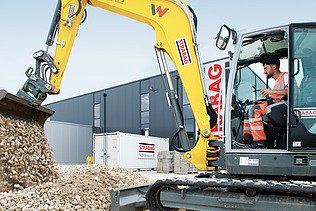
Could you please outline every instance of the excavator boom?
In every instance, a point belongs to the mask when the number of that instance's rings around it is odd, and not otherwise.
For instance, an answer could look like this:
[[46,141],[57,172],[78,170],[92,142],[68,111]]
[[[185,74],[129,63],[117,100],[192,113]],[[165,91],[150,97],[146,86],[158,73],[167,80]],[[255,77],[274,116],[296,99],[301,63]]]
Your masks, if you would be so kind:
[[[189,101],[202,134],[205,133],[207,138],[213,134],[210,134],[209,118],[207,114],[205,96],[201,79],[201,67],[198,52],[195,32],[196,28],[194,20],[195,16],[184,0],[174,0],[166,1],[158,0],[152,1],[140,0],[58,0],[56,8],[46,41],[47,49],[37,51],[32,55],[35,60],[35,68],[31,67],[25,72],[27,79],[22,88],[18,91],[17,96],[23,100],[16,99],[15,103],[12,102],[13,107],[18,108],[27,107],[28,112],[21,112],[17,109],[10,108],[9,104],[3,103],[3,114],[10,110],[11,115],[27,119],[32,119],[35,113],[41,110],[46,110],[39,107],[48,95],[58,94],[64,74],[80,25],[85,19],[87,5],[104,9],[136,20],[144,23],[152,27],[156,33],[156,40],[155,45],[156,49],[163,58],[167,55],[177,68],[182,81],[186,90]],[[181,134],[182,145],[186,152],[191,150],[193,146],[190,146],[185,130],[182,130],[184,123],[179,114],[181,111],[177,108],[175,114],[178,119],[177,127],[182,131]],[[199,155],[202,159],[197,160],[200,169],[205,169],[206,140],[201,140],[200,149],[188,157],[198,157],[193,154]],[[171,101],[177,101],[177,95],[171,87],[169,95]],[[54,56],[50,56],[48,51],[50,46],[55,48]],[[201,148],[204,148],[204,155],[201,154]],[[181,22],[181,27],[174,27],[180,24]],[[42,116],[40,113],[34,116]],[[45,122],[39,121],[41,125]],[[52,112],[47,112],[48,116]],[[31,108],[35,109],[31,112]],[[81,74],[88,74],[84,72]]]

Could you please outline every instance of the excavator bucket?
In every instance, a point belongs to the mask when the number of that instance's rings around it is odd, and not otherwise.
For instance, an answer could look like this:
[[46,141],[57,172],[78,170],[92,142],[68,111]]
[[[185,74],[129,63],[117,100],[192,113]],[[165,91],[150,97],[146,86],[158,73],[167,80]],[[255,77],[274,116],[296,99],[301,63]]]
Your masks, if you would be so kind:
[[11,94],[6,91],[2,89],[0,91],[0,114],[4,115],[5,116],[9,116],[15,119],[20,119],[30,121],[34,120],[38,122],[41,126],[44,126],[44,124],[49,117],[54,114],[54,111],[42,106],[32,106],[26,101],[20,98],[15,95]]

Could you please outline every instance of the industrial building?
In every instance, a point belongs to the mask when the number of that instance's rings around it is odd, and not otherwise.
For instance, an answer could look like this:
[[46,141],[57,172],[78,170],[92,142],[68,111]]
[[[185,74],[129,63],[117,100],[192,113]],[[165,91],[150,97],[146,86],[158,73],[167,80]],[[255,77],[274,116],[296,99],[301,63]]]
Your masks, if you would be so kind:
[[[54,159],[60,163],[81,163],[85,162],[85,157],[92,154],[92,143],[93,133],[108,133],[118,131],[126,133],[148,135],[158,137],[162,137],[171,139],[176,132],[175,121],[171,110],[167,102],[166,93],[161,75],[151,77],[106,89],[89,93],[61,101],[48,104],[46,106],[56,111],[45,127],[51,145],[54,151]],[[179,76],[175,70],[170,74],[179,97],[179,101],[180,105],[183,110],[185,125],[189,135],[193,139],[195,128],[195,123],[193,115]],[[61,124],[68,128],[67,132],[63,130],[59,130]],[[73,137],[70,133],[74,133]],[[90,136],[90,140],[86,139]]]
[[[81,95],[45,105],[56,112],[45,125],[45,129],[51,146],[54,152],[54,160],[59,163],[70,164],[74,164],[85,163],[86,157],[93,154],[93,134],[109,133],[118,132],[151,136],[172,139],[174,135],[177,131],[174,116],[167,100],[165,86],[167,82],[163,75],[157,75],[151,77]],[[222,80],[229,71],[228,57],[217,60],[207,62],[202,65],[206,89],[207,92],[213,91],[213,94],[207,93],[211,100],[217,98],[218,104],[213,100],[213,106],[218,112],[219,106],[219,100],[220,84]],[[192,144],[196,138],[196,129],[194,117],[188,100],[180,78],[177,71],[170,72],[173,85],[178,95],[180,107],[182,109],[184,121],[187,132]],[[224,128],[218,126],[211,131],[216,134],[221,134]],[[218,61],[223,64],[226,70],[216,70]],[[170,140],[169,149],[174,149]],[[174,145],[179,146],[178,140],[176,140]],[[255,80],[255,78],[249,78],[249,80]]]
[[[109,88],[89,93],[68,99],[46,105],[57,112],[49,120],[54,121],[63,122],[93,126],[93,133],[104,133],[118,131],[137,134],[144,134],[147,129],[151,136],[167,137],[171,138],[176,131],[174,119],[166,98],[166,92],[163,85],[161,75],[148,78]],[[192,113],[189,105],[184,93],[180,78],[176,72],[172,72],[171,75],[175,88],[179,96],[179,101],[184,112],[185,123],[189,132],[194,132],[194,122]]]

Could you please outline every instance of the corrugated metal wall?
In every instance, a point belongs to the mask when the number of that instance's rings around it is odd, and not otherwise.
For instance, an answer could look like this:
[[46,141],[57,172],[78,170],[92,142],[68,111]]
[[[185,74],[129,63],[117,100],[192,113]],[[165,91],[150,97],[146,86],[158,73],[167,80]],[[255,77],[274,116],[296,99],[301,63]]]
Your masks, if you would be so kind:
[[87,125],[92,125],[93,123],[93,95],[92,93],[84,95],[64,100],[54,103],[48,104],[47,106],[52,109],[56,111],[54,115],[49,118],[53,121],[57,121],[73,123]]
[[[149,93],[150,93],[150,135],[154,136],[163,137],[167,137],[171,140],[172,136],[175,134],[176,130],[174,117],[172,112],[168,104],[166,96],[166,92],[163,85],[162,81],[161,76],[157,77],[150,78],[150,85],[151,89]],[[173,81],[175,90],[177,86],[176,78],[177,74],[172,74]],[[179,84],[178,94],[179,92],[181,97],[182,89]],[[179,99],[181,106],[181,99]]]
[[93,136],[92,130],[92,126],[75,124],[67,123],[63,122],[47,121],[44,128],[48,139],[49,144],[53,150],[53,157],[54,161],[60,164],[81,164],[86,163],[86,156],[92,156],[93,152],[92,150],[93,146],[92,138]]
[[101,127],[106,128],[103,132],[112,132],[119,131],[129,133],[133,133],[140,134],[140,96],[139,92],[140,88],[140,82],[135,82],[109,89],[104,92],[106,96],[103,101],[103,106],[101,106],[103,113],[101,111],[101,123]]

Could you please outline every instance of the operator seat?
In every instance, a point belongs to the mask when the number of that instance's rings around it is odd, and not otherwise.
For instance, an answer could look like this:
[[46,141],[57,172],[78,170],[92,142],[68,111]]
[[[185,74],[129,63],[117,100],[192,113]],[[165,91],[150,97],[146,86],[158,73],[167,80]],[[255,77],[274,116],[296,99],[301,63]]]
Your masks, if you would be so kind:
[[267,138],[268,148],[274,148],[276,149],[285,148],[286,138],[287,115],[287,102],[278,102],[267,106],[265,115],[263,115],[264,128]]

